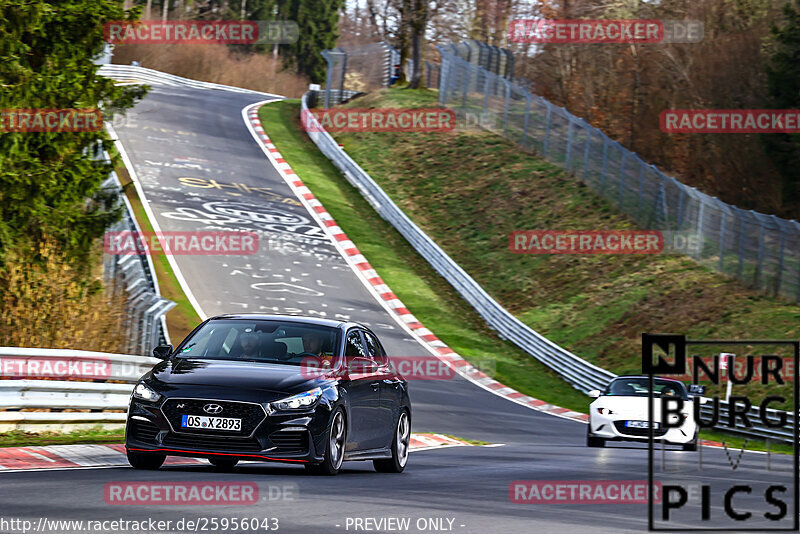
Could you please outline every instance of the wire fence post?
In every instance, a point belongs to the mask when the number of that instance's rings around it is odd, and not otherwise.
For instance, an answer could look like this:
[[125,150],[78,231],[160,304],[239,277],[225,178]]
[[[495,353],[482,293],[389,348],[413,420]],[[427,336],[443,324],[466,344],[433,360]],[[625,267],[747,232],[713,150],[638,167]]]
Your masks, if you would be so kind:
[[724,248],[726,229],[726,222],[727,214],[724,210],[721,215],[720,230],[719,257],[719,261],[718,270],[724,274]]
[[625,180],[625,166],[628,155],[629,154],[627,150],[623,149],[622,160],[620,166],[620,173],[618,193],[618,205],[620,210],[622,210],[623,200],[623,195]]
[[490,84],[490,80],[489,76],[485,76],[484,91],[482,118],[483,122],[488,120],[488,104]]
[[739,250],[739,254],[737,270],[737,278],[741,279],[742,274],[743,270],[744,250],[745,230],[745,219],[743,213],[743,211],[737,208],[737,212],[739,216],[740,220],[740,231]]
[[530,94],[526,92],[525,96],[526,98],[526,103],[524,119],[523,134],[521,141],[521,145],[522,145],[524,149],[527,145],[527,140],[529,124],[530,114],[530,108],[531,98]]
[[755,276],[755,285],[757,288],[760,287],[763,266],[764,248],[764,240],[765,226],[762,221],[760,225],[759,240],[758,250],[756,271]]
[[600,188],[602,192],[605,184],[607,168],[607,160],[608,144],[609,138],[603,133],[603,155],[602,160],[601,179]]
[[507,132],[508,123],[511,92],[511,88],[509,82],[503,78],[501,78],[505,86],[505,104],[504,109],[503,132],[504,137]]
[[543,147],[543,156],[546,157],[548,152],[550,135],[551,125],[552,104],[546,101],[546,107],[547,105],[546,123],[545,127],[546,129],[544,142]]
[[641,220],[642,214],[642,207],[643,195],[645,172],[645,163],[640,161],[640,175],[638,197],[638,215]]
[[586,132],[586,139],[584,153],[584,180],[588,180],[589,165],[590,147],[591,139],[593,131],[590,125],[586,124],[585,130]]
[[[780,236],[779,255],[778,265],[777,269],[774,294],[779,296],[780,292],[780,288],[782,280],[782,274],[784,267],[784,259],[786,235],[786,230],[784,225],[778,222],[781,230]],[[773,220],[778,218],[773,215]]]
[[569,121],[567,141],[567,145],[565,155],[565,162],[564,167],[568,172],[569,166],[573,139],[574,127],[574,122],[570,117]]

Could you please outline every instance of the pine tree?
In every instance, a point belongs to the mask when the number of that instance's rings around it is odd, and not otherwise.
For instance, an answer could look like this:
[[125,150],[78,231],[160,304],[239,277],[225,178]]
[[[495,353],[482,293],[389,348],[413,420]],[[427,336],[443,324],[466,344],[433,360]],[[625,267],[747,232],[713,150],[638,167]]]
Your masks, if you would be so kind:
[[[111,112],[127,109],[144,94],[144,89],[136,86],[116,87],[112,80],[97,75],[97,66],[92,61],[104,50],[103,28],[104,22],[135,17],[122,9],[122,0],[72,0],[65,2],[54,0],[0,0],[0,17],[4,22],[0,27],[0,110],[51,108],[103,109],[105,120],[109,120]],[[104,131],[72,133],[29,133],[4,131],[0,127],[0,254],[22,243],[34,244],[45,236],[56,239],[63,251],[78,262],[87,255],[92,245],[118,216],[109,196],[101,191],[99,186],[109,175],[112,166],[96,159],[96,149],[100,145],[108,149],[112,145]]]

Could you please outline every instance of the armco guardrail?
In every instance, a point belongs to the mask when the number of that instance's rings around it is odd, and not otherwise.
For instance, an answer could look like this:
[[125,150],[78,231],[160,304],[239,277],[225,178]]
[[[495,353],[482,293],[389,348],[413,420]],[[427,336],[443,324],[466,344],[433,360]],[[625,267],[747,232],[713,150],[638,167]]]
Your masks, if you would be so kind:
[[153,357],[74,350],[6,347],[0,347],[0,427],[0,431],[15,429],[55,428],[68,429],[76,425],[124,424],[127,406],[134,383],[158,361]]
[[[306,132],[323,154],[337,166],[349,182],[358,189],[379,215],[390,223],[440,275],[444,277],[458,292],[501,337],[512,342],[559,374],[575,388],[585,393],[595,389],[603,390],[610,380],[618,375],[592,364],[552,342],[517,319],[486,293],[477,282],[473,279],[415,224],[404,213],[369,175],[358,165],[318,123],[309,110],[308,102],[310,97],[315,99],[319,96],[310,92],[303,95],[301,109],[306,119],[305,123]],[[740,426],[732,429],[720,423],[717,428],[742,434],[783,441],[793,441],[792,414],[788,414],[787,424],[780,428],[771,428],[763,424],[758,416],[758,406],[750,410],[753,427],[746,429]],[[711,421],[711,405],[704,405],[701,410],[705,420]],[[726,403],[720,402],[721,421],[726,421],[728,407]],[[773,420],[777,420],[780,412],[776,410],[767,410]]]
[[98,74],[105,77],[111,78],[119,82],[162,85],[178,87],[187,87],[216,90],[223,90],[241,93],[255,94],[272,98],[283,99],[283,96],[247,89],[219,84],[188,79],[159,71],[139,66],[110,64],[104,64],[98,70]]

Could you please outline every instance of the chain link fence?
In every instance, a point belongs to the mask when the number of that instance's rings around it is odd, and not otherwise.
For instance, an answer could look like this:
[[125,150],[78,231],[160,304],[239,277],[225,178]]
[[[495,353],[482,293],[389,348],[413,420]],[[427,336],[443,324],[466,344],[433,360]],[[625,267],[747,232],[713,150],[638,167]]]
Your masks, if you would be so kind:
[[392,47],[383,41],[378,43],[347,47],[339,47],[335,49],[321,51],[328,65],[325,88],[323,92],[323,104],[326,109],[333,105],[339,104],[346,100],[348,92],[352,93],[369,92],[389,85],[394,65],[399,62],[399,53]]
[[795,301],[800,300],[800,226],[798,222],[739,208],[688,186],[667,175],[586,122],[507,79],[455,54],[459,45],[437,46],[442,58],[439,103],[454,110],[462,119],[470,114],[482,117],[481,124],[528,150],[532,150],[569,171],[623,212],[633,218],[642,228],[692,234],[700,244],[690,250],[690,256],[703,265],[738,279],[748,286]]

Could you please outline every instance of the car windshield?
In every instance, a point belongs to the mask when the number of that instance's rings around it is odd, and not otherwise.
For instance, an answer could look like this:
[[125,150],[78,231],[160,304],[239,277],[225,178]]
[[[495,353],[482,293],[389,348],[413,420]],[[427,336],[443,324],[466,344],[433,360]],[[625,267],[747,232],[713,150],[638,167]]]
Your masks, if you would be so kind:
[[329,327],[297,322],[272,320],[221,319],[209,321],[178,348],[178,356],[184,358],[259,361],[292,365],[300,365],[307,362],[312,355],[334,366],[333,358],[339,343],[340,334],[338,329]]
[[[609,384],[605,394],[611,396],[648,396],[648,378],[622,378],[616,379]],[[656,379],[654,381],[654,396],[673,397],[680,397],[687,400],[688,396],[685,388],[682,383]]]

